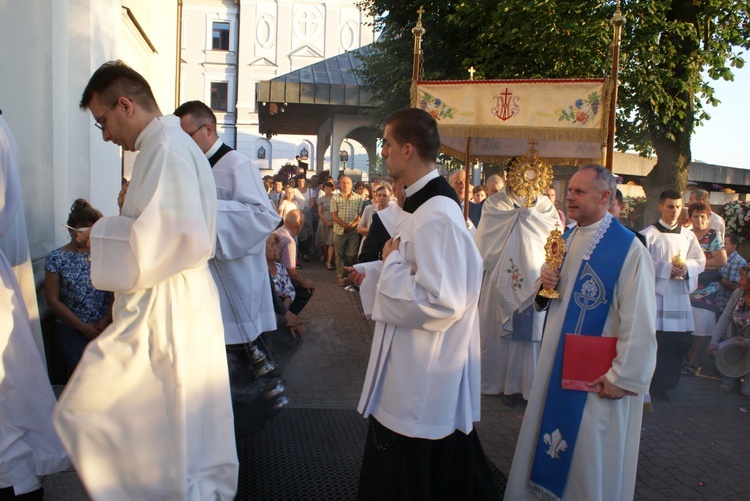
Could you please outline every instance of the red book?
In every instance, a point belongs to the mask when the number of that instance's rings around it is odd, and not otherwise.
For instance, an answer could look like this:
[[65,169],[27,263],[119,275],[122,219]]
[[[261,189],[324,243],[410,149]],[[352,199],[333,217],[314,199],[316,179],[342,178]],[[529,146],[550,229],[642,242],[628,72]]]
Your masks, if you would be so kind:
[[572,334],[565,334],[563,359],[562,380],[561,384],[563,389],[592,392],[598,392],[601,388],[601,384],[589,388],[588,383],[605,374],[612,367],[612,362],[616,355],[616,346],[617,338],[613,337],[592,336]]

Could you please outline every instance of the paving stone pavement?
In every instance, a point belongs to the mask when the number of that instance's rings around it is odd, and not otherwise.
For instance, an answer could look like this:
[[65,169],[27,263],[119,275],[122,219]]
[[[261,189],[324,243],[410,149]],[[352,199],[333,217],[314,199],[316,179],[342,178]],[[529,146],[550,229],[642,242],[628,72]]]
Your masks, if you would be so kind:
[[[672,392],[672,403],[654,402],[652,412],[644,412],[635,498],[639,500],[728,499],[750,499],[750,477],[747,473],[747,459],[750,453],[750,401],[738,393],[727,394],[717,391],[720,381],[703,377],[683,378],[679,387]],[[357,293],[347,291],[336,284],[335,271],[329,271],[319,262],[303,263],[302,276],[316,281],[316,293],[300,316],[307,327],[307,339],[284,371],[290,406],[321,408],[356,408],[367,367],[373,326],[363,316]],[[505,407],[498,397],[482,396],[482,421],[476,425],[485,452],[504,474],[509,473],[517,436],[523,417],[523,406]],[[88,499],[73,471],[47,476],[44,482],[45,499],[57,501],[75,501]]]

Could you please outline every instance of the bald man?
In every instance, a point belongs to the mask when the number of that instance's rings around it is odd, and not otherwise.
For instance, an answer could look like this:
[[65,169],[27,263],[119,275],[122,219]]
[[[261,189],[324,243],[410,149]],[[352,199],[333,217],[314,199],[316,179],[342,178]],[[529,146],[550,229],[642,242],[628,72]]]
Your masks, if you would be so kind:
[[296,259],[297,251],[295,237],[301,232],[304,225],[304,214],[299,210],[295,209],[286,214],[283,225],[274,232],[280,237],[279,248],[281,262],[286,267],[291,280],[298,294],[307,292],[310,296],[314,292],[315,284],[312,279],[303,279],[296,268]]
[[493,174],[487,178],[485,186],[486,186],[487,196],[488,198],[496,193],[503,190],[505,186],[505,181],[501,176],[497,174]]

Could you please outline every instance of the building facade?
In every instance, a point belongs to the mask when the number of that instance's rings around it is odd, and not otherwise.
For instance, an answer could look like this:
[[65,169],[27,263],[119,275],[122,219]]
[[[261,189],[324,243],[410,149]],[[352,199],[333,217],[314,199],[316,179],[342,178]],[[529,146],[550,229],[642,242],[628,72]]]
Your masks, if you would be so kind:
[[[371,43],[374,37],[372,22],[356,5],[353,0],[313,1],[271,0],[184,0],[182,9],[181,62],[179,85],[180,101],[202,100],[212,108],[217,117],[218,131],[224,141],[252,159],[262,172],[274,172],[287,163],[295,163],[295,156],[314,160],[316,153],[316,137],[287,135],[273,136],[259,130],[257,84]],[[359,168],[351,161],[366,163],[367,156],[349,142],[345,147],[350,149],[350,168]],[[285,113],[285,107],[274,103],[276,113]]]

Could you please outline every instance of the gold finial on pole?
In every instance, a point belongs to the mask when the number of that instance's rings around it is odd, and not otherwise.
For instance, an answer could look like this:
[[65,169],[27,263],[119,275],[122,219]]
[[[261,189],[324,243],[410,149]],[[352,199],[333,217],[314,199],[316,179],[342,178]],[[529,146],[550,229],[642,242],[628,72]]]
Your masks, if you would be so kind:
[[474,74],[476,71],[474,67],[473,66],[469,68],[468,71],[470,75],[470,80],[474,81]]
[[414,38],[413,68],[412,77],[412,82],[410,92],[411,107],[416,107],[417,99],[417,82],[420,76],[420,67],[422,52],[421,44],[422,40],[422,37],[426,31],[422,25],[422,15],[425,11],[421,5],[417,11],[418,15],[418,19],[416,24],[412,31]]
[[610,103],[608,122],[606,152],[606,166],[608,170],[613,171],[613,163],[614,141],[616,122],[616,113],[618,82],[620,51],[621,29],[625,23],[625,19],[620,10],[620,0],[618,0],[615,13],[610,21],[614,28],[612,48],[612,59]]

